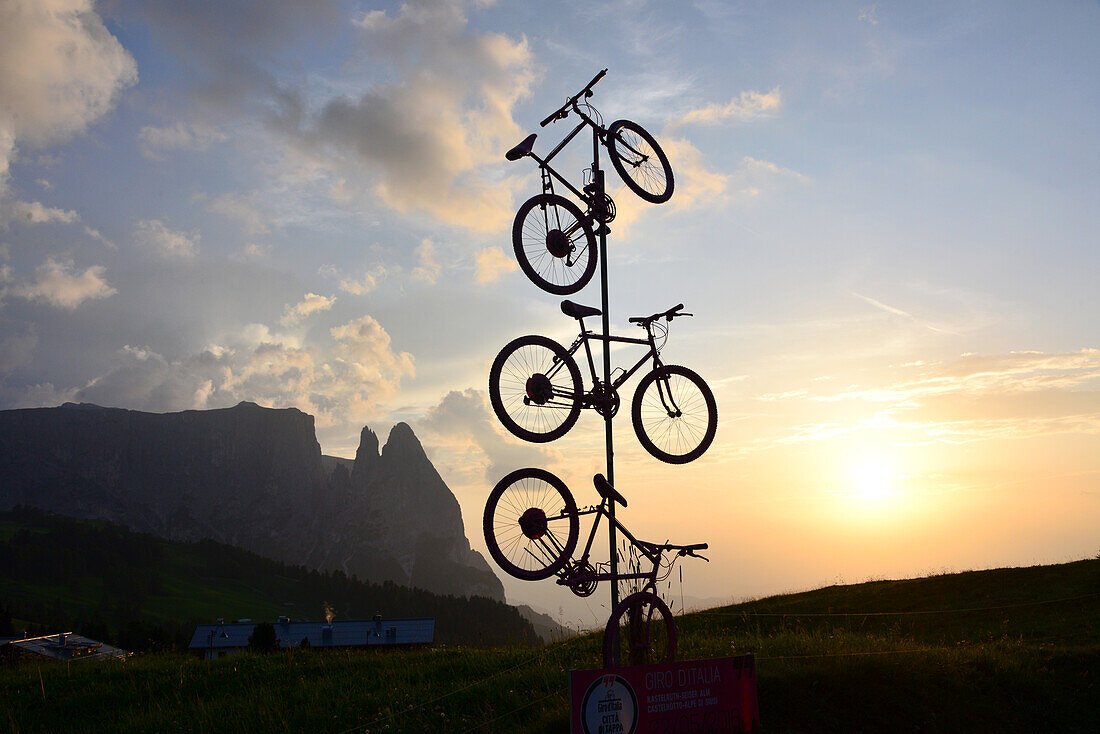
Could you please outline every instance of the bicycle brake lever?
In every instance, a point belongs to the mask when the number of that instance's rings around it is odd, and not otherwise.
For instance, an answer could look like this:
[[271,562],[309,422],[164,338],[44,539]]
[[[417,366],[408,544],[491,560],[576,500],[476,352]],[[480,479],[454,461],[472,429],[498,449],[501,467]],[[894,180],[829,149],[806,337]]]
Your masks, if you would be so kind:
[[680,556],[689,556],[701,559],[710,563],[710,559],[697,553],[692,550],[686,549],[681,549],[677,555]]

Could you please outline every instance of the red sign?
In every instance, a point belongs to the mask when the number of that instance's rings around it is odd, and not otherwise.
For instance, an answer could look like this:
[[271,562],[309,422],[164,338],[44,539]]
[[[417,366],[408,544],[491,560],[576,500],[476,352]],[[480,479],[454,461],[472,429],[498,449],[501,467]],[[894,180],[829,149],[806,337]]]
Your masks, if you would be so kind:
[[576,734],[702,734],[706,732],[750,732],[759,721],[754,661],[752,654],[736,657],[592,670],[570,671],[571,704],[571,733]]

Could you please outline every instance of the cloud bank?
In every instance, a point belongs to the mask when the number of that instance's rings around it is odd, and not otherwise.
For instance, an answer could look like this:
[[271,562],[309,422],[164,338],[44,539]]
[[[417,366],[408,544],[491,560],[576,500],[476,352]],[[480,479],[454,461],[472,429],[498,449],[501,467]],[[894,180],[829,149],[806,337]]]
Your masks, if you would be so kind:
[[0,195],[6,189],[10,164],[20,146],[39,148],[69,139],[109,112],[114,106],[120,93],[137,82],[137,66],[132,57],[106,28],[90,0],[6,0],[0,7],[0,118]]

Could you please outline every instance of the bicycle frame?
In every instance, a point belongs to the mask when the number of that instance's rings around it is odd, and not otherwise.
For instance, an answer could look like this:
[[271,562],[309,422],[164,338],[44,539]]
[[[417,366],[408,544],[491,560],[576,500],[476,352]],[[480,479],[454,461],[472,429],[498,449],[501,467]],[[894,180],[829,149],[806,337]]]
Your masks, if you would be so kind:
[[542,178],[542,185],[544,193],[553,193],[553,185],[552,181],[556,179],[579,199],[587,204],[591,204],[591,197],[574,186],[551,166],[550,162],[587,126],[593,127],[594,149],[601,143],[606,144],[606,129],[579,109],[578,105],[574,103],[573,110],[581,119],[580,123],[559,142],[545,158],[540,157],[532,151],[528,154],[539,166]]
[[[595,394],[595,388],[602,383],[598,378],[590,341],[595,340],[602,342],[644,345],[650,347],[631,368],[615,368],[624,370],[623,374],[610,382],[611,391],[616,391],[645,364],[648,359],[653,358],[653,369],[659,369],[662,365],[651,325],[645,325],[647,337],[642,339],[621,336],[600,334],[584,328],[583,321],[579,319],[581,326],[581,333],[566,351],[569,356],[573,358],[583,344],[593,384],[593,390],[586,393],[581,397],[586,407],[597,407],[603,396]],[[679,414],[679,409],[666,384],[659,380],[657,384],[658,394],[665,409],[670,415]]]
[[654,369],[661,366],[658,349],[651,332],[647,334],[647,339],[641,339],[611,335],[604,335],[585,329],[566,351],[573,357],[583,343],[591,376],[594,384],[599,383],[590,341],[595,340],[602,342],[646,345],[650,348],[632,367],[624,371],[622,375],[611,382],[611,387],[616,390],[638,371],[649,358],[653,357]]
[[679,551],[687,547],[668,544],[655,544],[637,539],[622,522],[611,513],[607,506],[612,500],[605,497],[600,504],[581,509],[575,513],[577,517],[592,514],[596,515],[583,551],[575,565],[583,565],[587,564],[600,522],[601,517],[606,516],[611,525],[628,539],[632,547],[636,548],[652,565],[651,571],[645,572],[621,573],[613,572],[576,575],[570,575],[568,566],[559,573],[558,584],[568,586],[604,581],[624,581],[645,579],[646,583],[640,589],[656,593],[657,577],[661,567],[661,560],[665,551]]

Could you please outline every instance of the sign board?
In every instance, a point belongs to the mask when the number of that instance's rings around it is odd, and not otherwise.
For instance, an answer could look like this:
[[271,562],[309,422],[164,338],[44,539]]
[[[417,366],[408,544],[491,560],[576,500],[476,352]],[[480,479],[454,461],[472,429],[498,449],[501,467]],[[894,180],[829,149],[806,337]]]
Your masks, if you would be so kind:
[[754,660],[752,654],[743,656],[595,670],[570,671],[571,706],[571,733],[576,734],[701,734],[705,732],[750,732],[759,721]]

